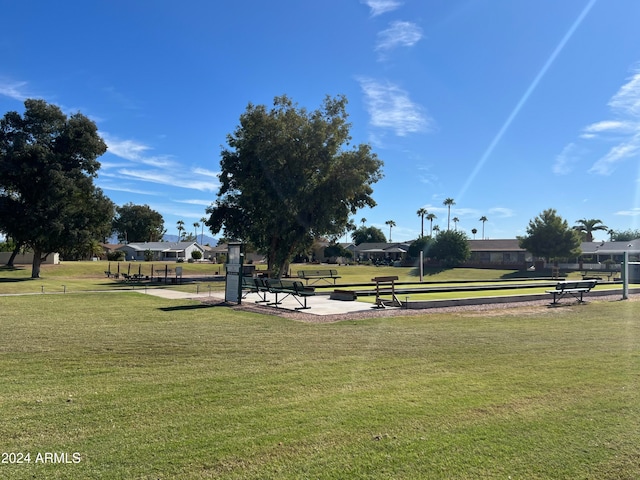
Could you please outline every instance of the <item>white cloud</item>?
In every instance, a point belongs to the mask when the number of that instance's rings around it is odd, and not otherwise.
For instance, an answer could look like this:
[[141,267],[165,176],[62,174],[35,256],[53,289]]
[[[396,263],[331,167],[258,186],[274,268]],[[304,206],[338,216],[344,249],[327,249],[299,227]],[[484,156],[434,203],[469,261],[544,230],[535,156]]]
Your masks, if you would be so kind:
[[175,167],[179,165],[168,156],[158,156],[146,155],[146,152],[152,150],[152,147],[133,140],[121,140],[111,136],[105,132],[100,134],[107,144],[108,148],[108,152],[121,158],[136,163],[147,165],[154,167],[163,168]]
[[402,2],[395,0],[362,0],[361,3],[366,4],[371,10],[371,16],[377,16],[387,12],[392,11],[398,8],[402,5]]
[[193,175],[189,172],[182,173],[178,171],[146,170],[122,169],[117,171],[123,178],[139,180],[153,183],[203,191],[218,191],[219,184],[209,181],[203,181],[193,180]]
[[405,136],[410,133],[425,131],[432,129],[434,121],[425,113],[424,108],[412,101],[409,97],[408,93],[396,85],[388,82],[381,82],[368,78],[359,78],[360,85],[365,95],[365,101],[370,118],[370,123],[375,127],[392,130],[399,136]]
[[27,82],[18,82],[0,79],[0,95],[9,97],[15,100],[22,101],[26,100],[30,96],[26,90]]
[[635,122],[624,121],[618,120],[606,120],[604,121],[597,122],[586,127],[583,131],[588,134],[592,133],[611,132],[632,132],[638,129],[638,124]]
[[633,217],[640,216],[640,208],[637,207],[630,210],[624,210],[616,212],[615,215],[625,216],[629,216]]
[[213,203],[213,200],[188,199],[184,200],[175,200],[176,202],[181,203],[193,205],[199,205],[208,207],[209,206]]
[[412,22],[400,21],[396,21],[391,23],[389,28],[378,33],[378,41],[374,50],[384,53],[381,58],[385,58],[385,53],[397,47],[410,47],[414,45],[423,37],[421,28]]
[[496,207],[489,209],[488,213],[492,216],[496,216],[502,218],[507,218],[515,216],[515,214],[513,210],[509,208],[501,207]]
[[575,143],[571,143],[566,145],[562,152],[556,157],[554,164],[552,168],[553,172],[558,175],[566,175],[572,172],[575,164],[579,162],[582,152]]
[[640,71],[636,71],[629,81],[624,85],[620,89],[611,99],[608,104],[615,112],[636,117],[640,116]]
[[193,173],[199,175],[205,176],[212,177],[217,179],[219,176],[219,172],[216,172],[208,170],[203,168],[198,167],[193,169]]
[[[588,171],[593,174],[608,175],[614,171],[618,164],[627,159],[637,157],[640,153],[640,69],[637,68],[633,74],[608,102],[613,118],[591,123],[584,128],[578,138],[586,142],[605,141],[614,144],[605,155],[597,159]],[[552,168],[554,173],[561,175],[569,174],[574,167],[589,150],[573,142],[566,146],[556,159]]]
[[634,135],[634,136],[627,140],[612,147],[606,155],[598,160],[591,168],[588,172],[604,175],[608,175],[612,173],[616,164],[625,159],[637,156],[640,151],[640,131]]

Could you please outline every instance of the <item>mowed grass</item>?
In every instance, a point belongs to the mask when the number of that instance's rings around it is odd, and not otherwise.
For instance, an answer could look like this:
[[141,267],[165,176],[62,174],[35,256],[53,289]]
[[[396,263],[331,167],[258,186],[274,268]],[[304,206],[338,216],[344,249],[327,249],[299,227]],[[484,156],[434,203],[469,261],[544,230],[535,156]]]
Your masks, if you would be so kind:
[[[110,268],[114,274],[118,269],[118,263],[105,261],[91,262],[63,262],[58,265],[43,265],[40,279],[31,279],[31,265],[21,265],[11,269],[0,265],[0,294],[50,293],[129,290],[147,287],[151,288],[159,286],[190,292],[224,289],[223,282],[207,280],[176,285],[155,284],[147,282],[137,283],[127,283],[121,279],[107,278],[104,272]],[[299,270],[336,269],[341,277],[336,284],[358,284],[371,283],[372,278],[380,276],[398,276],[400,282],[414,282],[419,285],[419,273],[417,267],[378,267],[363,265],[342,266],[305,264],[293,264],[290,268],[290,272],[294,277]],[[119,262],[120,272],[133,274],[139,271],[144,275],[150,275],[153,267],[154,277],[160,272],[160,276],[164,279],[164,268],[170,269],[169,279],[175,277],[175,267],[182,266],[185,279],[194,276],[204,278],[224,273],[223,265],[206,263],[144,262]],[[425,271],[423,283],[440,282],[459,282],[501,280],[517,277],[535,275],[530,272],[507,270],[458,268],[446,270],[434,269]],[[322,290],[334,288],[333,283],[320,280],[313,285]],[[256,265],[257,271],[266,270],[266,265]],[[573,273],[572,277],[579,278],[578,273]]]
[[[640,479],[640,328],[637,302],[599,302],[555,308],[521,307],[509,310],[385,318],[314,325],[217,306],[204,308],[192,301],[171,301],[129,292],[106,294],[44,295],[0,298],[0,452],[31,453],[31,464],[0,464],[0,478],[289,479],[402,478]],[[82,461],[76,464],[35,464],[36,454],[47,452],[79,452]]]

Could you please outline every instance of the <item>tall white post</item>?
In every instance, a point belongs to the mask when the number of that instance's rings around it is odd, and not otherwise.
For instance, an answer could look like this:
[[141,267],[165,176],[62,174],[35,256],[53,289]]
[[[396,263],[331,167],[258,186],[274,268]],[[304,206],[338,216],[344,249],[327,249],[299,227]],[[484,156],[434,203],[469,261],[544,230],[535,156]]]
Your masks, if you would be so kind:
[[624,300],[628,299],[629,283],[629,252],[625,250],[623,257],[622,273],[623,285],[622,299]]
[[420,251],[420,260],[419,258],[420,266],[420,270],[419,268],[420,276],[420,281],[422,284],[423,280],[424,261],[424,252],[422,251]]

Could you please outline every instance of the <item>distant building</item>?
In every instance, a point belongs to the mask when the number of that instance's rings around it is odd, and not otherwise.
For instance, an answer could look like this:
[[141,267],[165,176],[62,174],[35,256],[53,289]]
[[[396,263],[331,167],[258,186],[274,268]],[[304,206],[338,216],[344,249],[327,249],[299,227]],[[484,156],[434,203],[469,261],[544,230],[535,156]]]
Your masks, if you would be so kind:
[[125,252],[125,260],[138,261],[145,261],[145,251],[149,251],[153,254],[151,260],[158,261],[176,261],[179,259],[187,260],[192,258],[191,253],[198,250],[204,256],[204,248],[194,241],[187,242],[149,242],[131,243],[119,246],[116,250]]

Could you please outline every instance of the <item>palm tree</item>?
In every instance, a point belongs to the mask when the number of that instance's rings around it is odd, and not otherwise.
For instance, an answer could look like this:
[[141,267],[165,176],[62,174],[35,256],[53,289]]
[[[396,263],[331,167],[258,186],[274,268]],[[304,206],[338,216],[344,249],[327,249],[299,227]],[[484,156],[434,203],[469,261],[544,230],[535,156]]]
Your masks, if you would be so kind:
[[178,222],[177,220],[177,229],[179,233],[178,238],[179,242],[181,240],[183,236],[182,233],[184,230],[184,222],[183,220],[179,220]]
[[440,229],[439,225],[435,225],[432,230],[436,232],[436,236],[437,236],[439,231],[440,231]]
[[361,218],[360,222],[361,222],[363,227],[364,227],[367,221],[367,219],[363,217],[364,218]]
[[426,209],[423,207],[416,211],[417,215],[421,217],[421,237],[424,237],[424,218],[428,213]]
[[572,227],[583,235],[584,241],[589,242],[593,242],[593,232],[599,230],[608,230],[608,227],[602,223],[601,219],[582,219],[575,222],[579,225]]
[[203,238],[205,222],[207,221],[207,219],[206,217],[202,217],[200,220],[202,229],[201,232],[201,246],[203,243]]
[[483,216],[478,220],[482,222],[482,237],[483,241],[485,237],[484,230],[485,222],[488,221],[487,217],[485,216]]
[[452,220],[454,223],[454,228],[457,232],[457,223],[460,221],[458,217],[454,217]]
[[448,207],[448,211],[447,230],[451,229],[450,228],[450,214],[451,206],[455,205],[455,203],[454,199],[450,198],[446,198],[443,202],[443,206],[444,205]]
[[346,225],[345,228],[345,243],[348,243],[348,236],[349,232],[354,231],[357,229],[357,228],[352,218]]
[[198,229],[200,227],[200,223],[196,222],[194,224],[193,222],[194,230],[194,238],[197,242],[197,227]]
[[430,213],[426,215],[426,217],[430,222],[430,235],[432,238],[433,234],[433,219],[434,221],[437,217],[434,213]]
[[392,242],[391,235],[392,227],[396,226],[396,224],[393,220],[389,220],[384,223],[389,226],[390,230],[389,240],[390,244]]
[[475,241],[475,235],[477,234],[477,230],[476,228],[472,228],[471,232],[473,235]]

